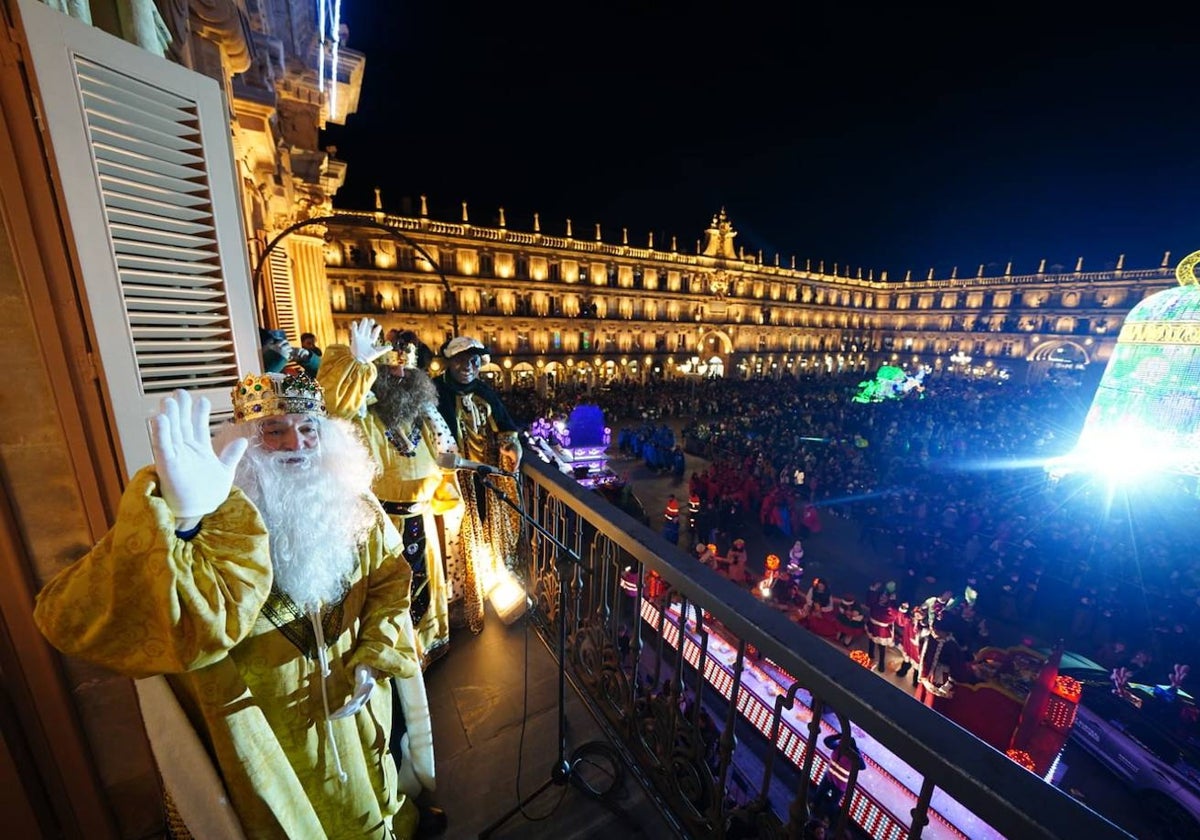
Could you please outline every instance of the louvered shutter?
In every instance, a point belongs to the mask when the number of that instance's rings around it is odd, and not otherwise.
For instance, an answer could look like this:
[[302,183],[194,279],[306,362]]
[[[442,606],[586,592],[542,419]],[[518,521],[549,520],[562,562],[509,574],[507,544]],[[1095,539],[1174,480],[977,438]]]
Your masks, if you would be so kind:
[[216,81],[149,53],[31,0],[18,0],[27,36],[35,84],[72,235],[77,247],[92,332],[126,470],[131,473],[151,460],[147,422],[166,393],[181,387],[210,398],[217,418],[231,414],[230,391],[242,371],[261,367],[241,209],[234,172],[229,111]]
[[271,283],[271,293],[275,317],[274,328],[283,330],[291,342],[299,346],[299,336],[293,292],[293,281],[291,271],[291,260],[286,248],[286,243],[281,243],[271,251],[268,260],[268,266]]

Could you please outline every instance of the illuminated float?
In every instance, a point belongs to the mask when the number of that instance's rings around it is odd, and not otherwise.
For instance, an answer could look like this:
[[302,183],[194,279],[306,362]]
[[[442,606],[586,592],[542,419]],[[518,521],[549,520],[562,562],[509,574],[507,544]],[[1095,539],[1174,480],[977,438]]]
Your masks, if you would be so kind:
[[568,416],[538,418],[530,426],[529,437],[533,447],[545,461],[555,464],[562,472],[573,477],[583,486],[592,488],[620,483],[620,479],[608,466],[607,451],[611,443],[611,429],[606,426],[603,411],[598,405],[584,404],[573,409]]
[[1075,720],[1080,694],[1079,681],[1058,674],[1062,650],[1045,653],[1021,646],[1008,648],[985,647],[977,653],[971,667],[979,683],[955,682],[951,696],[934,698],[934,709],[998,750],[1007,754],[1038,775],[1050,779]]
[[1194,270],[1200,259],[1200,250],[1183,259],[1176,268],[1178,286],[1155,293],[1133,307],[1127,315],[1091,405],[1075,449],[1068,455],[1050,462],[1046,469],[1054,479],[1075,472],[1103,473],[1113,480],[1151,473],[1169,473],[1200,477],[1200,290]]

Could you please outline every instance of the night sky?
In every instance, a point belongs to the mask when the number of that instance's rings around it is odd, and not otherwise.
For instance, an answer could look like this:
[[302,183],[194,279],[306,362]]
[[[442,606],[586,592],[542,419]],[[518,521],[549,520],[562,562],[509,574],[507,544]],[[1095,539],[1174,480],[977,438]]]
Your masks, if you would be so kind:
[[385,210],[415,214],[417,195],[427,194],[432,217],[457,222],[465,199],[474,224],[495,225],[502,205],[510,228],[530,231],[534,211],[540,212],[543,233],[561,235],[570,216],[576,238],[593,239],[599,221],[605,242],[619,242],[623,226],[637,247],[654,231],[656,248],[666,249],[675,234],[681,251],[691,252],[714,213],[725,206],[746,252],[825,265],[887,271],[890,278],[938,276],[1001,272],[1011,259],[1014,273],[1032,273],[1044,257],[1048,270],[1109,269],[1124,252],[1126,269],[1157,267],[1169,249],[1172,264],[1200,246],[1200,105],[1200,39],[1187,21],[1145,22],[1133,11],[1106,18],[1095,7],[1077,21],[1055,12],[1027,13],[965,4],[966,11],[874,10],[858,3],[778,12],[769,4],[567,3],[491,4],[344,1],[349,46],[367,56],[360,106],[344,127],[331,125],[321,139],[350,164],[346,185],[334,199],[338,209],[371,209],[380,186]]

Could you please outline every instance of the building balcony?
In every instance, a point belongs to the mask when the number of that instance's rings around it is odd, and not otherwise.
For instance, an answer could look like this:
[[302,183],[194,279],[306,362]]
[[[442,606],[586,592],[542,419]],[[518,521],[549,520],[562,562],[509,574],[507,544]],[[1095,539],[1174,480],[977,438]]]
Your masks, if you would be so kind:
[[[1127,833],[882,679],[735,584],[707,568],[650,529],[539,460],[530,447],[522,470],[521,505],[536,523],[519,570],[529,597],[528,625],[504,626],[490,610],[483,634],[456,642],[451,654],[427,674],[439,754],[439,801],[448,811],[454,836],[578,838],[616,834],[695,837],[747,837],[799,836],[809,796],[829,761],[824,739],[832,730],[851,732],[865,767],[851,776],[834,836],[903,838],[1128,838]],[[570,760],[582,746],[570,785],[554,774],[560,754]],[[565,685],[565,745],[559,749],[558,692]],[[562,684],[555,666],[561,632],[565,666]],[[608,798],[588,793],[607,789],[620,776]],[[547,787],[518,810],[517,801]]]

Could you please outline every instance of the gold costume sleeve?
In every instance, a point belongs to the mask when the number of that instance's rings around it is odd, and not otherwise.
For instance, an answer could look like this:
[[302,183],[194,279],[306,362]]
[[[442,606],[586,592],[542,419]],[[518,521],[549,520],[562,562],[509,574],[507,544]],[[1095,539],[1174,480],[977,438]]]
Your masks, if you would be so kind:
[[37,596],[34,617],[40,629],[58,650],[134,678],[202,668],[218,660],[249,634],[270,591],[272,576],[266,529],[256,508],[236,487],[222,506],[202,519],[199,532],[189,541],[176,537],[174,515],[158,493],[157,476],[150,466],[135,474],[121,500],[116,524],[85,557],[58,573]]
[[375,364],[361,362],[354,357],[347,345],[335,344],[326,349],[317,373],[317,381],[323,389],[328,413],[332,416],[348,420],[356,417],[364,404],[379,372]]

